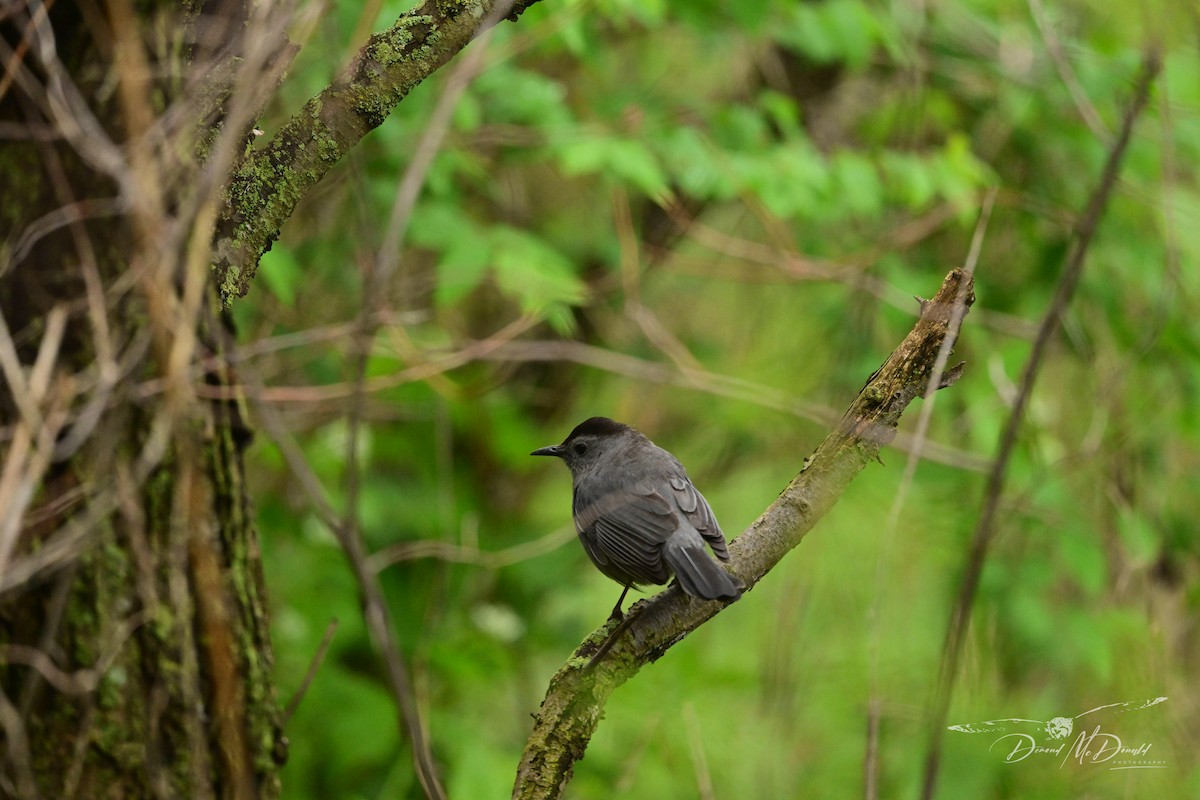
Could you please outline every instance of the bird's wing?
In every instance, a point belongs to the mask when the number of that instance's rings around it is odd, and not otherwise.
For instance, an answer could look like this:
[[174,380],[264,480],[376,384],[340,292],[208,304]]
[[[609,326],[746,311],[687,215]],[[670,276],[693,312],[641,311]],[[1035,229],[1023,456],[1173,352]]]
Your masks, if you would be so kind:
[[725,537],[707,501],[695,487],[681,466],[670,475],[669,480],[675,504],[683,513],[688,522],[700,533],[720,560],[728,561],[729,557]]
[[575,522],[586,549],[601,571],[620,582],[663,583],[670,577],[662,558],[661,545],[678,527],[680,521],[671,503],[650,485],[640,484],[597,495],[576,489],[573,506]]

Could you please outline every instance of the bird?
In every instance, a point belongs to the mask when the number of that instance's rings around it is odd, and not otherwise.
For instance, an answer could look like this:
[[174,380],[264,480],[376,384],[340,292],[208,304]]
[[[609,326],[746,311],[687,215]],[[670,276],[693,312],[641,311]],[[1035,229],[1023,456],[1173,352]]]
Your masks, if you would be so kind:
[[692,483],[679,460],[632,427],[598,415],[578,424],[561,444],[535,449],[530,455],[559,457],[570,470],[573,481],[573,518],[581,542],[588,556],[599,571],[624,587],[608,620],[623,619],[622,604],[630,587],[666,584],[673,576],[687,595],[706,600],[734,601],[740,597],[745,586],[707,554],[706,546],[719,561],[729,561],[726,539],[707,501]]

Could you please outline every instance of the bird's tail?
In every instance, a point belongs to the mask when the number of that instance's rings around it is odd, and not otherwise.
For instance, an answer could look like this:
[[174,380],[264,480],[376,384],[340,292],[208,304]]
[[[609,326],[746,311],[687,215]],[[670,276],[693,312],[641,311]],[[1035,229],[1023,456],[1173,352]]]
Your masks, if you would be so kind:
[[664,549],[664,556],[685,592],[694,597],[709,600],[735,600],[742,595],[743,585],[709,556],[702,545],[694,543],[678,543],[674,541],[668,541]]

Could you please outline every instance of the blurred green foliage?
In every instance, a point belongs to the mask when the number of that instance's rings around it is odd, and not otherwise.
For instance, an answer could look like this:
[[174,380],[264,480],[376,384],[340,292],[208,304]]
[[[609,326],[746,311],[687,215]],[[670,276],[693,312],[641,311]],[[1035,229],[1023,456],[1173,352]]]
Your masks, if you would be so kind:
[[[1092,250],[1084,279],[1033,397],[1002,505],[1002,531],[985,569],[950,722],[1069,716],[1109,703],[1169,695],[1164,705],[1100,722],[1129,741],[1150,742],[1166,768],[1113,771],[1036,759],[1006,765],[987,736],[947,733],[941,797],[1200,797],[1197,620],[1200,327],[1199,237],[1200,105],[1193,5],[977,0],[953,4],[683,0],[545,0],[497,31],[432,165],[385,300],[391,314],[371,345],[357,513],[378,564],[452,798],[504,798],[549,675],[605,616],[619,589],[589,566],[570,529],[567,472],[526,454],[561,439],[580,418],[603,413],[634,424],[681,457],[732,537],[773,500],[865,378],[910,327],[917,306],[966,255],[985,192],[997,192],[977,271],[978,302],[957,349],[967,377],[938,398],[930,435],[950,455],[920,464],[894,528],[887,526],[907,455],[895,448],[854,483],[837,508],[758,588],[617,691],[566,796],[576,798],[681,797],[841,798],[861,795],[869,701],[881,702],[880,797],[916,796],[941,648],[991,454],[1080,214],[1103,164],[1147,40],[1160,41],[1166,66]],[[271,387],[297,387],[280,405],[337,508],[345,510],[348,387],[354,370],[348,327],[363,306],[361,272],[377,255],[398,183],[456,62],[417,89],[303,204],[261,266],[255,295],[235,308],[246,351]],[[268,439],[260,434],[252,468],[274,610],[278,682],[285,697],[297,687],[331,617],[340,621],[330,652],[291,724],[286,798],[414,798],[420,795],[344,558]],[[389,3],[365,21],[358,3],[328,7],[262,127],[269,132],[332,76],[366,30],[386,25],[403,6]],[[448,370],[427,368],[515,324],[505,340]]]

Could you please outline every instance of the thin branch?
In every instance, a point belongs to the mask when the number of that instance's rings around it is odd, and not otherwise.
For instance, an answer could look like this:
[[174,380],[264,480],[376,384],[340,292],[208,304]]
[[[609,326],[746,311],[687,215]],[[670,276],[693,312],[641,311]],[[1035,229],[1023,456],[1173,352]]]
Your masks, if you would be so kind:
[[[428,380],[477,360],[506,362],[566,361],[648,382],[673,385],[742,401],[828,426],[838,420],[837,412],[829,407],[797,399],[779,389],[740,378],[648,360],[580,342],[564,340],[520,340],[516,338],[538,324],[536,316],[520,317],[485,339],[466,342],[451,350],[419,351],[409,347],[402,352],[409,361],[417,361],[399,372],[368,377],[363,385],[367,392],[376,393],[417,381]],[[194,387],[197,397],[218,400],[235,400],[252,391],[257,400],[270,404],[302,403],[307,404],[336,403],[355,394],[355,381],[345,381],[327,384],[254,386],[200,384]],[[354,322],[281,336],[264,342],[262,346],[250,345],[232,351],[231,360],[240,363],[246,358],[316,341],[335,339],[353,330]],[[986,471],[988,463],[982,456],[943,444],[927,441],[923,446],[923,459],[978,473]],[[165,382],[157,377],[135,386],[133,396],[143,400],[165,390]],[[899,431],[890,446],[907,453],[914,442],[911,434]],[[405,325],[406,315],[383,311],[376,318],[389,324]],[[192,369],[197,377],[214,362],[211,358],[199,361]]]
[[361,536],[348,534],[345,522],[336,512],[321,484],[276,408],[258,398],[255,389],[256,378],[252,378],[252,384],[246,396],[256,411],[260,422],[279,448],[292,473],[299,482],[318,516],[338,540],[358,584],[363,606],[363,615],[370,638],[381,655],[387,672],[389,689],[397,705],[399,727],[409,735],[418,772],[429,770],[420,779],[430,797],[445,797],[431,758],[418,712],[410,678],[400,656],[394,625],[376,571],[370,567]]
[[[356,331],[352,339],[356,350],[353,387],[347,418],[348,426],[343,487],[347,508],[339,538],[346,548],[353,546],[356,556],[351,556],[355,570],[368,569],[359,520],[360,461],[359,434],[364,412],[367,372],[373,342],[380,326],[377,311],[385,306],[386,288],[400,260],[400,249],[418,197],[434,160],[449,130],[453,113],[462,95],[472,80],[481,70],[491,29],[512,7],[512,0],[504,0],[495,4],[481,24],[480,42],[451,73],[397,188],[382,245],[370,265],[363,280],[363,300]],[[431,748],[410,673],[395,641],[394,625],[387,620],[391,635],[378,638],[403,723],[411,744],[418,778],[427,797],[440,800],[447,796]],[[387,618],[387,608],[367,609],[367,617]]]
[[877,695],[873,694],[868,701],[867,718],[866,745],[864,757],[864,800],[877,800],[879,777],[878,775],[880,726],[882,715],[882,704]]
[[438,540],[427,539],[395,543],[378,550],[369,557],[368,562],[372,569],[378,572],[390,566],[401,562],[425,558],[437,559],[448,562],[472,565],[495,570],[547,554],[565,545],[578,536],[572,524],[540,538],[495,551],[489,551]]
[[327,625],[325,632],[313,656],[303,679],[282,713],[281,722],[281,727],[286,728],[288,722],[298,708],[309,688],[327,653],[338,625],[338,620],[333,617]]
[[1082,118],[1094,135],[1103,143],[1110,144],[1112,140],[1112,133],[1105,124],[1080,83],[1065,53],[1061,42],[1047,17],[1041,0],[1027,0],[1033,18],[1056,70],[1071,96],[1074,103]]
[[[49,21],[48,4],[38,4],[29,18],[28,34],[32,50],[47,76],[44,85],[37,80],[30,69],[20,60],[14,61],[11,73],[16,81],[82,158],[96,170],[109,176],[120,186],[123,196],[128,190],[129,170],[120,149],[108,135],[105,128],[94,115],[85,98],[73,82],[58,56],[55,36]],[[14,54],[0,38],[0,57],[11,58]]]
[[35,245],[44,238],[66,227],[92,219],[108,217],[118,217],[128,210],[128,203],[120,198],[93,198],[67,203],[30,222],[16,238],[4,263],[0,265],[0,276],[27,257]]
[[933,797],[940,765],[942,741],[946,718],[981,573],[991,544],[997,534],[996,515],[1004,489],[1008,465],[1024,418],[1024,413],[1050,343],[1057,333],[1081,275],[1092,239],[1114,189],[1134,125],[1148,101],[1150,89],[1161,67],[1160,55],[1152,49],[1145,55],[1133,97],[1126,111],[1119,136],[1113,145],[1102,175],[1077,226],[1074,245],[1052,301],[1043,319],[1026,365],[1013,407],[1005,423],[996,457],[989,475],[980,514],[973,536],[959,594],[952,610],[943,651],[936,693],[929,721],[929,741],[924,773],[922,799],[929,800]]
[[[254,150],[233,172],[214,245],[216,281],[226,302],[247,292],[261,256],[304,195],[370,131],[381,124],[409,91],[446,63],[496,19],[492,11],[510,0],[469,0],[460,4],[427,0],[421,6],[404,14],[388,29],[372,36],[338,77],[280,129],[265,145]],[[515,18],[538,0],[516,0],[507,17]]]
[[0,644],[0,664],[6,663],[23,664],[36,670],[45,681],[64,694],[82,695],[94,691],[103,676],[119,655],[126,642],[136,629],[144,623],[150,614],[145,611],[140,611],[120,625],[104,653],[93,667],[67,672],[61,669],[44,650],[26,645],[8,643]]
[[625,315],[639,327],[648,341],[674,363],[679,370],[703,370],[703,365],[687,347],[642,301],[640,274],[642,269],[639,243],[626,192],[615,188],[612,193],[613,220],[620,250],[619,270],[621,278]]
[[[706,371],[679,370],[670,365],[648,360],[575,341],[535,341],[521,340],[493,349],[480,357],[486,360],[505,361],[568,361],[650,382],[667,384],[737,400],[806,419],[824,426],[833,425],[839,416],[833,409],[795,398],[779,389],[739,378]],[[941,444],[925,442],[923,457],[928,460],[962,469],[982,472],[986,466],[980,456]],[[902,451],[908,451],[913,445],[912,434],[897,432],[889,444]]]
[[92,502],[74,516],[49,539],[44,542],[33,552],[13,561],[0,575],[0,597],[76,560],[85,550],[88,542],[97,527],[117,506],[117,498],[108,482],[94,487]]
[[69,406],[75,392],[70,377],[62,376],[50,386],[65,330],[67,314],[64,306],[54,306],[46,317],[46,329],[33,367],[27,380],[19,364],[7,364],[10,358],[15,361],[16,353],[6,325],[0,314],[0,353],[4,353],[5,372],[10,382],[10,390],[22,415],[0,475],[0,574],[4,574],[15,549],[25,512],[52,460],[57,436],[65,422]]
[[[676,225],[686,229],[689,237],[706,249],[743,263],[767,267],[758,280],[776,280],[779,276],[788,281],[822,281],[841,284],[857,293],[865,293],[907,313],[911,308],[908,295],[887,281],[869,273],[869,268],[878,263],[883,256],[912,247],[935,233],[957,213],[955,205],[947,203],[885,234],[878,243],[863,252],[846,254],[840,261],[818,260],[799,252],[793,247],[782,247],[742,238],[706,226],[674,208],[668,209]],[[1036,332],[1036,326],[1015,315],[988,309],[976,309],[974,325],[989,327],[1010,336],[1032,339]],[[712,264],[711,260],[700,261],[684,253],[673,253],[676,266],[690,262]],[[710,268],[702,274],[714,274]],[[748,276],[738,276],[745,282]]]
[[683,711],[684,719],[687,730],[688,745],[691,752],[697,787],[697,797],[701,800],[714,800],[715,796],[710,769],[705,751],[700,722],[696,712],[694,703],[690,701],[684,704]]
[[[5,749],[6,759],[11,765],[15,780],[13,796],[21,800],[36,800],[41,797],[34,780],[30,745],[24,720],[0,687],[0,727],[5,735]],[[0,773],[0,781],[4,780],[4,775]],[[0,782],[0,789],[6,788]]]
[[[369,377],[363,384],[364,390],[373,393],[434,377],[477,360],[485,359],[492,351],[502,348],[505,344],[538,324],[539,320],[531,315],[515,319],[486,339],[470,342],[458,350],[447,353],[439,358],[416,364],[394,373]],[[348,381],[314,386],[280,386],[262,387],[231,385],[199,385],[194,388],[198,397],[217,400],[236,400],[248,391],[255,391],[259,400],[266,403],[302,402],[307,403],[345,399],[354,396],[357,382]],[[166,388],[162,381],[147,384],[139,394],[148,395]]]
[[[937,356],[950,331],[955,303],[964,282],[968,306],[973,302],[968,276],[956,269],[949,274],[934,299],[923,304],[921,317],[905,339],[870,378],[839,422],[773,504],[747,530],[730,544],[731,569],[750,590],[782,559],[834,505],[849,483],[892,440],[903,409],[926,389]],[[559,797],[570,778],[575,763],[583,755],[612,691],[724,608],[721,603],[694,600],[673,585],[653,598],[636,603],[627,613],[628,632],[617,639],[608,656],[589,669],[585,665],[613,630],[609,624],[592,633],[551,680],[549,689],[538,713],[516,776],[513,797],[522,800],[548,800]]]

